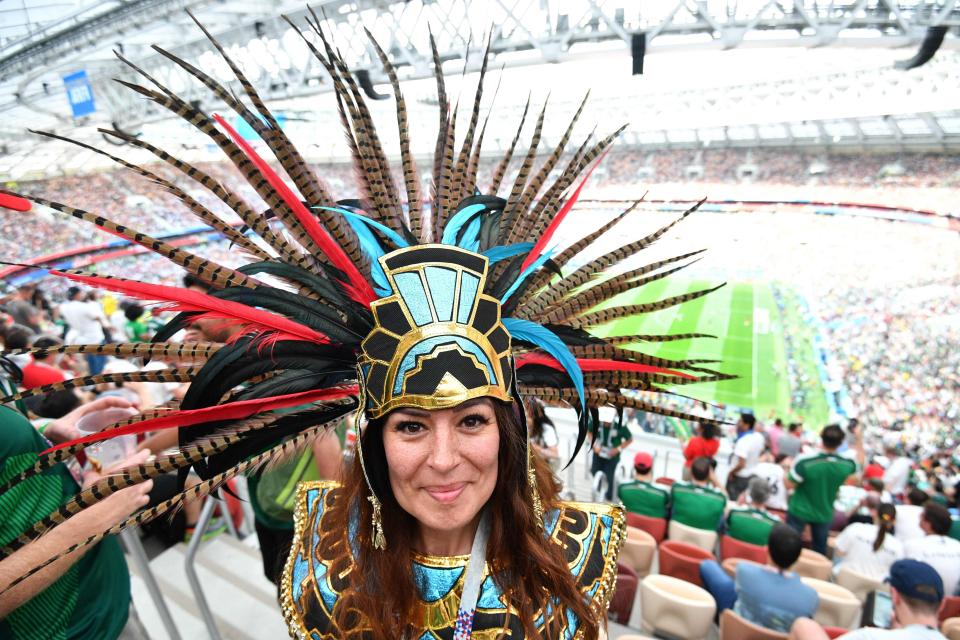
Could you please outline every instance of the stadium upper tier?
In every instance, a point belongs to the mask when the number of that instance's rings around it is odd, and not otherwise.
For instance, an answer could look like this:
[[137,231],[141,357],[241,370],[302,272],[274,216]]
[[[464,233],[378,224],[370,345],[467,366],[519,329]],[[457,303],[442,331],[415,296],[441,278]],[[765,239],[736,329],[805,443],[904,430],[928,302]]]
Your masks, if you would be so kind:
[[[960,21],[956,0],[933,3],[884,0],[780,3],[722,0],[700,3],[685,2],[638,3],[532,0],[490,3],[373,0],[358,12],[354,2],[326,0],[324,25],[354,70],[369,72],[374,91],[387,95],[386,78],[360,26],[369,27],[397,66],[409,105],[436,104],[430,77],[427,25],[431,23],[453,94],[458,93],[462,69],[477,70],[483,30],[493,24],[491,69],[506,66],[497,107],[502,116],[519,115],[528,92],[551,95],[553,106],[573,108],[588,88],[594,92],[588,116],[596,122],[627,122],[626,143],[652,146],[873,146],[939,150],[955,148],[960,137],[960,66],[951,34],[934,61],[908,73],[893,69],[894,63],[908,57],[930,26],[956,26]],[[65,163],[72,172],[96,161],[60,143],[23,135],[23,127],[54,129],[89,141],[102,141],[96,127],[110,125],[163,142],[168,150],[192,161],[202,159],[206,145],[187,127],[170,125],[168,112],[112,80],[146,82],[113,56],[114,49],[187,100],[210,114],[222,108],[205,87],[149,45],[157,44],[242,93],[223,62],[183,10],[187,6],[229,50],[269,105],[285,115],[293,137],[307,139],[318,131],[333,131],[338,123],[334,102],[316,96],[330,90],[330,80],[293,29],[278,17],[285,12],[300,27],[307,12],[300,0],[289,0],[257,6],[199,0],[144,0],[88,6],[81,0],[76,17],[50,21],[31,33],[0,30],[0,109],[7,123],[0,128],[0,177],[22,178],[30,172],[54,175]],[[63,77],[85,71],[95,109],[72,118]],[[647,58],[643,75],[630,77],[630,42],[634,33],[644,33]],[[348,154],[337,135],[318,140],[315,161],[341,160]],[[426,130],[410,132],[416,153],[430,151],[432,119],[412,114],[411,121]],[[511,139],[509,116],[491,123],[486,148],[500,149]],[[373,106],[389,118],[392,99]]]
[[[952,155],[887,154],[866,156],[801,154],[792,151],[717,149],[702,151],[685,150],[648,152],[617,148],[600,165],[582,197],[586,199],[638,199],[648,188],[650,200],[691,200],[706,197],[716,200],[822,201],[883,205],[956,216],[960,192],[960,158]],[[16,189],[83,208],[150,234],[167,234],[196,227],[197,222],[184,205],[162,188],[124,169],[20,183]],[[66,224],[63,215],[49,210],[33,214],[18,214],[0,210],[0,260],[16,261],[115,240],[91,225]],[[357,198],[351,164],[315,165],[316,174],[328,183],[336,198]],[[267,208],[233,167],[224,163],[204,163],[200,166],[257,208]],[[227,208],[201,186],[187,184],[164,165],[151,165],[151,170],[182,185],[197,200],[230,223],[239,222]],[[480,162],[481,185],[496,164],[493,158]]]

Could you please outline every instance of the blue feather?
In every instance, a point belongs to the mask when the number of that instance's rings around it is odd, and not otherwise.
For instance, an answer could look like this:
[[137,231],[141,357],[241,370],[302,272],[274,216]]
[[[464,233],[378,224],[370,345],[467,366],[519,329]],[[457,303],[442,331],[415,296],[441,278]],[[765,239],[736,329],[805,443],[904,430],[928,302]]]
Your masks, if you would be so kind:
[[480,212],[485,209],[485,205],[481,204],[475,204],[466,207],[458,212],[447,222],[442,235],[441,242],[448,245],[457,245],[456,239],[460,229],[470,221],[473,216],[478,216]]
[[501,303],[505,303],[525,279],[543,265],[553,254],[553,248],[546,251],[542,254],[520,274],[505,294],[501,298]]
[[503,318],[502,323],[504,327],[513,338],[525,341],[535,345],[557,360],[569,375],[580,398],[581,408],[585,408],[583,373],[575,358],[561,339],[554,333],[542,325],[526,320],[514,318]]
[[461,248],[475,252],[479,250],[479,234],[481,226],[482,218],[478,215],[471,220],[458,243]]
[[[344,215],[351,227],[357,235],[361,249],[371,262],[371,277],[375,286],[375,293],[381,296],[386,296],[392,294],[392,289],[380,263],[379,258],[385,254],[384,248],[369,227],[365,223],[371,223],[376,227],[382,227],[379,223],[341,208],[321,207],[316,207]],[[403,247],[408,246],[401,237],[395,236],[401,242]],[[386,232],[393,233],[392,231],[384,227]]]
[[533,248],[534,242],[523,242],[510,245],[504,245],[493,247],[481,253],[489,260],[490,266],[501,261],[529,251]]
[[356,223],[367,225],[379,231],[398,248],[405,248],[409,246],[407,241],[394,231],[388,227],[370,218],[352,212],[346,209],[338,207],[329,207],[322,206],[313,208],[321,209],[344,215],[353,228],[356,230],[358,225]]

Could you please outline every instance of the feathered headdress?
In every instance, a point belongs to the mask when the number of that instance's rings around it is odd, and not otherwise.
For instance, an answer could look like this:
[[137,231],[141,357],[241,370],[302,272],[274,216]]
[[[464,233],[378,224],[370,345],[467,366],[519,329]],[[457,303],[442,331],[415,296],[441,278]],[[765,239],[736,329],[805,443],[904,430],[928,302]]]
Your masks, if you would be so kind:
[[[376,417],[397,406],[444,407],[481,394],[509,401],[517,391],[578,409],[608,405],[633,408],[699,421],[711,420],[663,408],[623,393],[625,389],[659,390],[663,387],[728,378],[697,361],[660,359],[629,348],[634,342],[688,339],[695,335],[595,337],[589,329],[613,320],[672,307],[709,293],[712,288],[641,305],[609,305],[616,295],[674,273],[694,252],[662,260],[604,279],[598,277],[656,241],[676,223],[603,254],[564,276],[562,268],[629,213],[631,208],[558,253],[550,240],[573,207],[590,174],[622,128],[597,141],[588,136],[560,163],[583,107],[578,110],[557,145],[536,167],[545,109],[538,115],[529,147],[510,188],[503,185],[528,113],[486,187],[476,181],[486,122],[477,131],[487,58],[485,54],[471,115],[457,151],[456,108],[452,114],[432,36],[440,118],[430,195],[424,195],[407,134],[407,111],[395,69],[373,41],[394,90],[404,185],[397,187],[361,90],[314,16],[307,24],[322,44],[322,51],[306,36],[303,40],[330,75],[361,191],[339,203],[314,174],[241,71],[215,39],[206,34],[230,66],[252,107],[198,68],[160,48],[153,48],[205,85],[257,132],[274,158],[267,161],[222,118],[185,101],[123,57],[148,83],[117,81],[194,125],[220,147],[270,209],[272,222],[215,178],[149,143],[116,131],[103,131],[151,153],[201,185],[231,208],[262,243],[240,233],[178,186],[149,170],[85,145],[167,189],[202,220],[256,259],[242,268],[228,268],[93,213],[39,197],[0,191],[0,206],[24,212],[43,204],[159,253],[209,285],[208,293],[71,270],[49,270],[55,276],[156,303],[180,313],[147,344],[109,344],[22,350],[18,353],[84,353],[147,358],[176,355],[195,364],[167,370],[89,376],[5,397],[2,402],[64,388],[119,381],[190,382],[189,390],[180,404],[149,411],[89,436],[49,448],[30,468],[0,487],[0,491],[82,451],[88,443],[116,436],[178,427],[181,447],[176,452],[102,480],[35,524],[2,551],[8,554],[80,510],[118,490],[163,473],[197,470],[201,483],[101,534],[77,543],[71,551],[210,492],[232,477],[303,445],[329,424],[356,410],[362,386],[368,414]],[[222,318],[244,327],[239,337],[228,344],[192,343],[173,345],[163,342],[197,318]],[[284,178],[272,168],[273,159],[282,167]],[[577,451],[587,431],[581,426]]]

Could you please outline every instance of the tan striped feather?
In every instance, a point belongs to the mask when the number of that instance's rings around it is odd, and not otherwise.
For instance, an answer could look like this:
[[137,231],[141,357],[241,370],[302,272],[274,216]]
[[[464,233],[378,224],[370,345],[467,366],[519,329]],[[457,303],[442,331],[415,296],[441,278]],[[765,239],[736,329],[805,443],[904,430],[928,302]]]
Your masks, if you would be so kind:
[[[585,400],[588,406],[593,407],[612,406],[620,408],[631,408],[685,420],[722,426],[727,423],[710,418],[673,410],[665,407],[651,404],[637,398],[628,397],[618,392],[611,392],[604,389],[587,389],[585,393]],[[520,385],[520,391],[525,395],[533,395],[547,401],[563,401],[573,406],[577,406],[580,400],[575,389],[558,389],[551,387],[539,387]]]
[[451,186],[452,196],[457,203],[464,198],[463,194],[466,185],[476,128],[479,121],[480,108],[485,78],[487,71],[492,33],[488,37],[480,72],[472,111],[468,127],[456,162],[453,181]]
[[76,345],[62,345],[54,347],[16,349],[2,352],[6,355],[30,354],[44,356],[57,353],[68,354],[79,354],[106,355],[121,358],[143,357],[165,359],[205,359],[210,357],[225,345],[212,342],[197,342],[177,343],[167,342],[165,343],[119,343]]
[[551,308],[544,318],[549,323],[561,323],[569,317],[589,310],[624,292],[639,288],[645,285],[669,276],[695,263],[694,261],[645,277],[640,277],[666,266],[706,251],[702,250],[659,261],[612,277],[596,285],[571,294],[560,304]]
[[374,47],[393,88],[395,98],[401,155],[402,168],[408,204],[408,213],[412,235],[416,238],[421,239],[422,219],[422,197],[420,191],[420,179],[415,159],[410,148],[409,126],[407,110],[395,68],[371,33],[365,29],[368,38]]
[[682,216],[645,237],[625,245],[593,260],[544,290],[521,310],[523,317],[529,318],[541,313],[559,301],[572,291],[586,283],[596,274],[615,265],[619,262],[635,255],[640,251],[654,243],[668,231],[696,209],[698,205],[685,212]]
[[[27,199],[90,223],[115,235],[121,236],[168,259],[204,281],[219,288],[234,286],[253,288],[259,283],[237,271],[175,247],[141,232],[116,223],[101,216],[38,196],[31,196]],[[17,195],[5,189],[0,189],[0,192]]]
[[[118,524],[73,545],[59,554],[48,559],[28,572],[9,583],[0,593],[2,595],[53,563],[70,554],[97,543],[109,535],[116,535],[128,527],[144,524],[169,511],[180,507],[183,503],[199,499],[211,493],[228,480],[239,474],[255,470],[268,462],[276,455],[289,455],[289,451],[297,451],[309,444],[326,425],[317,425],[276,446],[182,492],[152,508],[146,509]],[[0,552],[0,556],[10,555],[11,549],[3,548]]]
[[[135,84],[116,79],[115,81],[144,95],[188,122],[211,138],[237,168],[258,194],[271,208],[279,220],[289,219],[292,215],[263,176],[237,145],[224,134],[202,113],[178,98],[166,96]],[[277,251],[298,266],[316,272],[313,262],[304,255],[301,250],[270,230],[264,221],[257,232]]]
[[507,200],[507,204],[502,219],[499,238],[506,244],[510,244],[509,239],[512,235],[512,231],[519,213],[519,203],[534,163],[542,134],[542,129],[548,102],[549,96],[538,117],[527,153],[520,167]]
[[26,398],[57,391],[108,383],[157,382],[190,382],[202,367],[188,367],[158,370],[117,373],[78,377],[56,383],[44,385],[10,395],[0,399],[0,405]]
[[679,305],[706,295],[725,285],[721,284],[717,286],[706,289],[690,292],[651,303],[617,306],[589,313],[570,321],[569,325],[576,328],[585,328],[604,324],[619,318],[657,311]]
[[[617,215],[598,229],[572,244],[554,258],[553,262],[560,268],[564,266],[573,258],[619,222],[638,205],[640,201],[636,201],[626,210]],[[536,296],[542,287],[547,286],[554,275],[548,269],[540,269],[532,278],[530,286],[521,298],[517,309],[523,309],[528,301]]]
[[520,221],[522,224],[516,225],[515,234],[508,238],[508,242],[514,242],[518,239],[527,238],[538,239],[543,232],[563,205],[561,196],[564,190],[597,158],[604,152],[625,129],[626,124],[599,142],[581,157],[576,166],[576,170],[567,169],[557,180],[552,191],[548,190],[547,194],[538,202],[531,215]]
[[518,217],[522,218],[525,214],[551,172],[558,162],[586,105],[589,95],[589,90],[582,100],[576,112],[561,139],[524,192],[518,204]]
[[681,334],[647,335],[639,334],[623,336],[615,336],[603,338],[610,345],[618,346],[629,345],[642,342],[656,342],[654,343],[703,338],[711,338],[716,339],[716,336],[710,334],[696,333],[685,333]]
[[227,237],[232,243],[240,246],[259,259],[269,259],[269,255],[258,246],[199,203],[176,185],[152,172],[144,168],[85,143],[49,132],[29,130],[33,133],[70,143],[104,156],[165,188],[182,202],[201,220]]

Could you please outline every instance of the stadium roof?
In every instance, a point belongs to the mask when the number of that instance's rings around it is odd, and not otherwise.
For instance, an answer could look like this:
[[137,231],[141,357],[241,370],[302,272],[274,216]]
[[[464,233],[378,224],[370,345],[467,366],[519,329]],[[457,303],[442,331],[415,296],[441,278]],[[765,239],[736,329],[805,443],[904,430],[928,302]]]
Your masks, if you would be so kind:
[[[493,67],[506,66],[496,106],[505,116],[493,121],[488,137],[490,150],[509,140],[529,91],[538,99],[551,95],[552,130],[558,129],[589,86],[592,90],[590,120],[605,123],[630,122],[624,141],[651,146],[836,146],[932,149],[955,149],[960,136],[960,58],[952,35],[932,62],[909,73],[892,68],[896,61],[911,57],[930,25],[960,25],[955,0],[934,3],[873,0],[780,3],[761,0],[644,3],[642,14],[628,0],[526,0],[471,3],[466,0],[327,0],[318,4],[327,17],[324,23],[357,69],[368,68],[375,83],[385,80],[360,29],[368,26],[401,69],[407,101],[426,110],[435,104],[427,56],[427,24],[433,26],[450,84],[472,93],[476,76],[460,72],[479,66],[479,48],[480,30],[492,24]],[[0,178],[19,178],[95,167],[89,154],[24,133],[24,128],[43,128],[102,143],[96,127],[113,126],[164,141],[186,157],[203,158],[208,152],[203,137],[111,80],[144,81],[114,58],[114,49],[190,100],[198,100],[205,111],[220,110],[206,90],[149,47],[155,42],[227,82],[230,73],[183,10],[190,9],[230,51],[272,105],[287,115],[288,126],[312,135],[337,125],[333,103],[317,95],[328,91],[328,80],[298,37],[278,16],[284,12],[303,25],[304,0],[277,0],[269,4],[231,0],[149,0],[107,1],[29,0],[7,11],[0,29],[0,109],[7,124],[0,126]],[[84,70],[97,110],[73,118],[63,77]],[[634,32],[644,32],[648,45],[644,76],[631,76],[629,40]],[[314,142],[315,159],[338,159],[347,152],[339,136]],[[432,114],[419,135],[428,154]],[[392,117],[392,100],[375,105],[384,118]]]

